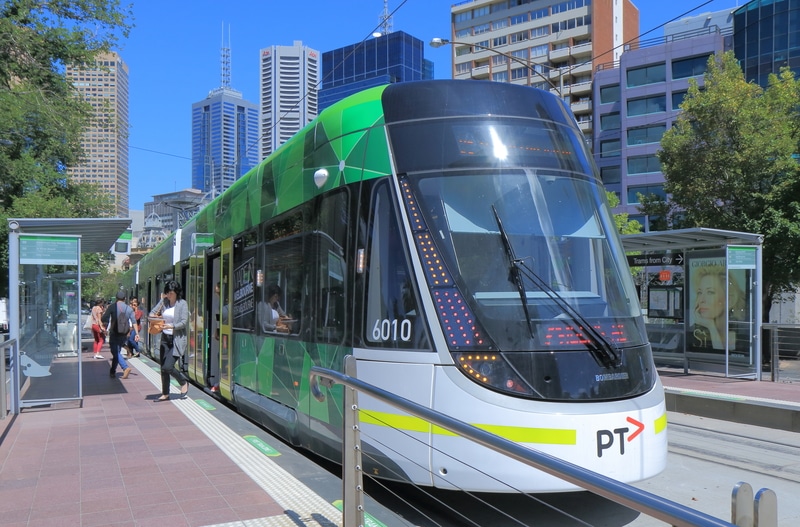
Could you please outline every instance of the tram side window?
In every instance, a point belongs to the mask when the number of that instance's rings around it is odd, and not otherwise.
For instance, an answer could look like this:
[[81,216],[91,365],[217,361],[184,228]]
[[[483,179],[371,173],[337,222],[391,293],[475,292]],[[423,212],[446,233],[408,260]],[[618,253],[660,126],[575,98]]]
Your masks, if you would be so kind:
[[331,343],[342,342],[346,325],[345,295],[347,291],[347,263],[345,258],[350,221],[348,209],[347,191],[343,190],[322,198],[314,220],[314,233],[311,240],[316,261],[316,294],[314,298],[313,314],[317,340]]
[[270,224],[265,228],[264,263],[264,275],[263,283],[260,287],[258,307],[258,326],[262,332],[269,333],[297,334],[301,333],[303,322],[302,318],[305,292],[305,272],[303,216],[300,211]]
[[364,325],[365,341],[374,347],[410,349],[431,349],[424,318],[419,308],[418,295],[405,248],[404,241],[394,208],[390,199],[388,185],[382,184],[374,195],[370,236],[370,245],[367,250],[368,258],[368,265],[366,281],[367,299]]

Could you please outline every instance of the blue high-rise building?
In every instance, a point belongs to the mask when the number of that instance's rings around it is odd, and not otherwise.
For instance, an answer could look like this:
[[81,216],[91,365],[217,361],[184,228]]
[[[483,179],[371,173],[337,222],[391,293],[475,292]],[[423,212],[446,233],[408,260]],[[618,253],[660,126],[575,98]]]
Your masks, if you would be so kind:
[[192,105],[192,187],[201,190],[212,198],[224,191],[236,180],[256,165],[259,160],[258,140],[259,136],[259,110],[258,105],[243,99],[240,92],[227,88],[220,88],[210,92],[207,98]]
[[434,79],[433,62],[424,58],[424,42],[402,31],[383,34],[369,40],[322,53],[322,69],[323,75],[322,88],[319,92],[319,106],[321,110],[350,95],[365,89],[384,84],[420,80]]

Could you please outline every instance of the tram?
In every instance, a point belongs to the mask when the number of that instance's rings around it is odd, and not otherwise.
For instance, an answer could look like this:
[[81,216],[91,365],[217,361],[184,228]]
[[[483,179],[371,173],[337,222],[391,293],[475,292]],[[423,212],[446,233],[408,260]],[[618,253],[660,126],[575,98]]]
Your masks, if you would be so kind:
[[[187,370],[193,381],[288,442],[341,462],[342,387],[332,387],[323,403],[313,397],[308,372],[313,365],[342,371],[344,356],[353,355],[359,379],[506,438],[627,483],[655,476],[666,466],[667,436],[664,392],[656,371],[632,279],[598,173],[571,112],[559,98],[538,89],[494,82],[439,80],[392,84],[366,90],[334,104],[147,255],[126,276],[125,286],[153,306],[167,279],[181,282],[191,313]],[[495,492],[549,492],[576,490],[571,484],[479,447],[370,398],[360,397],[365,473],[439,488]],[[277,324],[268,323],[275,311],[285,314]]]

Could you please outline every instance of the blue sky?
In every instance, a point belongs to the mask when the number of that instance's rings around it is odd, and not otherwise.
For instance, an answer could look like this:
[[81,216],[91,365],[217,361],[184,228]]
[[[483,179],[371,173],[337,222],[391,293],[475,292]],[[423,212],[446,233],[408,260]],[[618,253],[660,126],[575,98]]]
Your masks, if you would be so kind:
[[[258,2],[239,0],[148,0],[134,3],[134,29],[118,50],[129,67],[130,83],[130,210],[141,210],[153,195],[188,188],[191,184],[191,104],[205,98],[208,92],[221,84],[220,51],[224,41],[227,46],[229,30],[232,68],[231,85],[250,101],[258,103],[258,84],[259,50],[272,45],[291,45],[296,39],[321,52],[359,42],[371,35],[378,25],[383,8],[383,0],[306,0],[301,2],[265,0]],[[389,12],[395,11],[392,21],[394,31],[402,30],[426,42],[435,37],[449,38],[450,32],[450,6],[457,2],[452,0],[389,0]],[[735,7],[737,0],[671,0],[665,3],[654,0],[633,0],[640,11],[640,33],[644,33],[688,11],[693,15]],[[425,48],[425,57],[435,62],[435,78],[450,78],[450,50],[448,46],[438,49]],[[659,29],[645,35],[645,39],[662,36]]]

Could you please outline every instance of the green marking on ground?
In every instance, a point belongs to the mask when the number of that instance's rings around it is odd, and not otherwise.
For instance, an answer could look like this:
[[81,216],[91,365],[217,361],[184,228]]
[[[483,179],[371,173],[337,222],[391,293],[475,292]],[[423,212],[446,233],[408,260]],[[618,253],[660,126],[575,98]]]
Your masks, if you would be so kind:
[[[387,527],[383,523],[373,517],[368,513],[364,511],[364,525],[370,527]],[[343,512],[343,500],[337,500],[332,503],[334,507]]]
[[194,401],[204,409],[210,411],[214,410],[217,408],[207,401],[203,399],[198,399]]
[[246,435],[242,437],[253,446],[265,455],[272,457],[278,456],[281,454],[268,444],[258,437],[253,435]]

